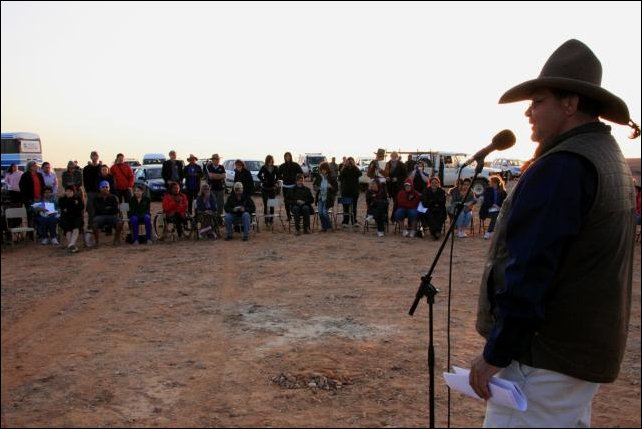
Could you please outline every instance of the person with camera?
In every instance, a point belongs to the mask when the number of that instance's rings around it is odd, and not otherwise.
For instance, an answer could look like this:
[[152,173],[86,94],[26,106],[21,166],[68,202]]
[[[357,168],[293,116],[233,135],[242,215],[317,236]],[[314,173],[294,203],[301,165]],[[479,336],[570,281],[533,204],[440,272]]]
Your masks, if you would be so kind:
[[428,185],[430,179],[430,175],[425,171],[425,165],[423,160],[417,161],[413,170],[409,173],[408,179],[412,180],[414,189],[421,194],[422,194]]

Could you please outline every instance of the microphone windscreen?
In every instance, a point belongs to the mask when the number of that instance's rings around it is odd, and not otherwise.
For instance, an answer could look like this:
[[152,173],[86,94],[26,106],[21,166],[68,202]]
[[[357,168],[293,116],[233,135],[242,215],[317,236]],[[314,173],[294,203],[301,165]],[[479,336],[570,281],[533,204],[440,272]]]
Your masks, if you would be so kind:
[[504,150],[513,146],[516,142],[516,138],[514,134],[511,130],[505,129],[496,134],[492,139],[492,143],[493,147],[497,150]]

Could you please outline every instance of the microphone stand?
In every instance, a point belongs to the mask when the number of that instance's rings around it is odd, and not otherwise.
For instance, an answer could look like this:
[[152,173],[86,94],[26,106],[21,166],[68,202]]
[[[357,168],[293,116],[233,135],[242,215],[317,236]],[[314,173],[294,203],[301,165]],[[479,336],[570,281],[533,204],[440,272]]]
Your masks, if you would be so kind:
[[[421,276],[421,281],[412,305],[409,311],[409,315],[413,316],[421,299],[425,297],[428,303],[429,309],[428,315],[429,321],[428,365],[429,371],[429,428],[435,428],[435,394],[434,390],[435,382],[435,361],[433,335],[433,306],[436,294],[440,291],[431,283],[433,273],[444,249],[450,237],[453,233],[456,221],[463,210],[464,205],[463,203],[455,207],[455,211],[453,219],[428,272]],[[484,160],[480,158],[477,162],[475,173],[470,186],[462,202],[468,198],[472,189],[472,185],[482,171]],[[459,173],[459,178],[464,167],[465,166],[461,166]]]

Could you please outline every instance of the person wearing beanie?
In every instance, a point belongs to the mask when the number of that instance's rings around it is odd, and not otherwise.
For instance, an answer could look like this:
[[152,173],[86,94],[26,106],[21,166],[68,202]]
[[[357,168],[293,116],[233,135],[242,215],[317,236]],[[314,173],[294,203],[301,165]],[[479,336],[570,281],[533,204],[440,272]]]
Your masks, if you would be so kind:
[[[414,237],[416,233],[416,222],[418,214],[417,208],[421,199],[421,194],[414,190],[412,179],[406,179],[403,186],[403,189],[398,192],[397,197],[397,210],[395,214],[396,222],[399,222],[403,237]],[[404,219],[407,219],[407,228],[403,230],[403,223]]]

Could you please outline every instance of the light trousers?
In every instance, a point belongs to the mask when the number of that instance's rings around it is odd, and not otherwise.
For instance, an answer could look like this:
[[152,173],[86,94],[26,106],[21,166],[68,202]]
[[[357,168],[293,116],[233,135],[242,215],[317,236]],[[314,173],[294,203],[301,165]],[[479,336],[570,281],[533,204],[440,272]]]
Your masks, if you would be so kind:
[[518,428],[522,427],[541,428],[555,427],[562,428],[579,428],[590,427],[591,419],[591,402],[600,385],[548,370],[535,368],[513,361],[510,365],[499,372],[498,377],[515,382],[525,395],[528,403],[527,410],[523,412],[487,402],[486,415],[483,426],[487,428],[505,428],[509,427]]

